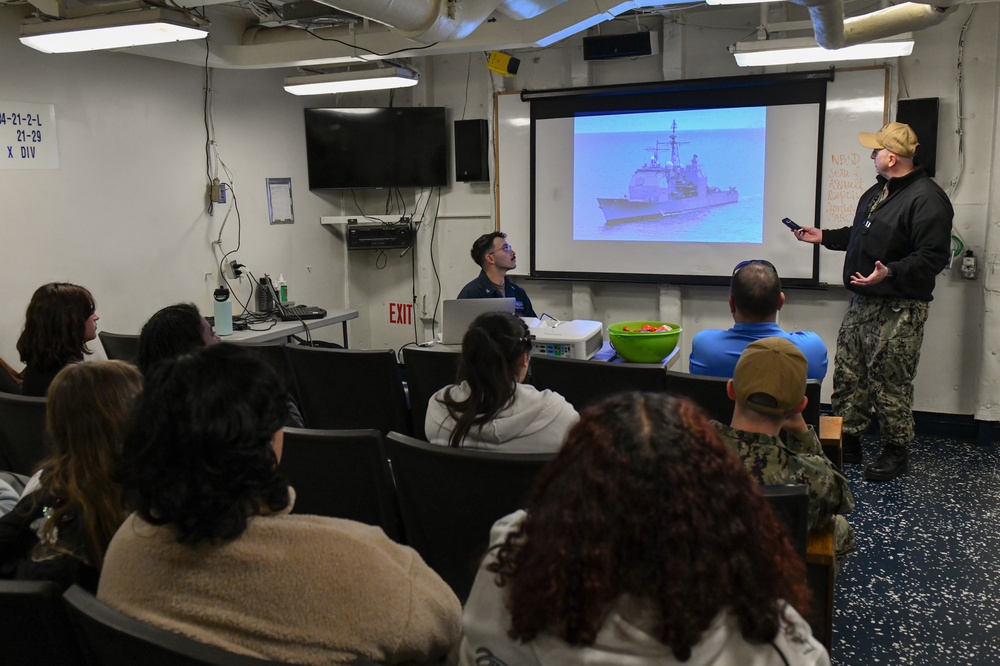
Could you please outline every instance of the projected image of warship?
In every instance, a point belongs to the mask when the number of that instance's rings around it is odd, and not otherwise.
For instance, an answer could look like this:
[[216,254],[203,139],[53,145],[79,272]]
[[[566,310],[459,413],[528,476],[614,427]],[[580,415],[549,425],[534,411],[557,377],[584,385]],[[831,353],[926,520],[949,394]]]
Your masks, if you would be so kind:
[[[655,145],[646,149],[652,152],[651,159],[635,171],[631,178],[627,195],[620,198],[598,198],[598,203],[608,224],[655,219],[738,202],[739,194],[735,186],[725,190],[715,187],[709,187],[695,154],[688,165],[681,165],[678,146],[683,143],[676,140],[676,121],[673,121],[670,142],[656,140]],[[659,152],[668,146],[670,150],[670,163],[659,162]]]

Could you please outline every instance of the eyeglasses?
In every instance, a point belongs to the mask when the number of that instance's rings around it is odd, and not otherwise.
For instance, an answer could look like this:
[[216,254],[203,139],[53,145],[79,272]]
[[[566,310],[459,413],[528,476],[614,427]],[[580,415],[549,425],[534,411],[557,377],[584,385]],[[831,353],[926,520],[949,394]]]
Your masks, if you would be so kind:
[[509,244],[504,244],[504,245],[486,254],[493,254],[501,251],[505,253],[510,253],[512,249]]
[[743,268],[751,264],[758,263],[764,265],[769,268],[776,273],[777,273],[775,266],[767,260],[757,259],[743,261],[737,264],[733,271],[732,275],[734,276]]

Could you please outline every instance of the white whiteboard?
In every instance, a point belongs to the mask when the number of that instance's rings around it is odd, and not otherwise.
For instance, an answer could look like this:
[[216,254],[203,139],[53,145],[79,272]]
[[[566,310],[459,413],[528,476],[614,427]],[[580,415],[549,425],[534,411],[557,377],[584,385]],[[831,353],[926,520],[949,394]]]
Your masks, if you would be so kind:
[[[861,194],[875,182],[875,172],[870,159],[870,152],[859,145],[857,135],[861,131],[875,132],[888,118],[888,67],[837,69],[828,89],[822,160],[820,227],[837,228],[851,224],[856,204]],[[531,257],[530,231],[530,103],[521,101],[519,92],[495,94],[494,109],[496,151],[497,227],[508,234],[519,255],[527,258]],[[842,284],[843,253],[820,250],[820,283]],[[530,274],[530,262],[521,260],[512,274]]]

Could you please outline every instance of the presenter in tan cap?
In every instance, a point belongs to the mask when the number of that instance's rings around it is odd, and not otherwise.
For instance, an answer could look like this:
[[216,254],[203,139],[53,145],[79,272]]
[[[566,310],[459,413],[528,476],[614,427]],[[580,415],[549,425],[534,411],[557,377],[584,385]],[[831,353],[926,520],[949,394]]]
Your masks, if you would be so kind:
[[854,292],[839,331],[834,372],[833,411],[844,418],[844,462],[862,462],[859,436],[868,428],[873,409],[878,420],[883,447],[881,455],[864,470],[866,479],[887,482],[908,470],[907,450],[915,435],[912,411],[913,387],[928,309],[937,276],[949,263],[953,209],[945,192],[913,161],[919,144],[915,132],[907,125],[893,121],[874,133],[859,133],[860,144],[871,150],[878,181],[861,196],[852,226],[830,230],[807,227],[793,232],[800,241],[821,244],[828,249],[846,251],[843,273],[844,286]]

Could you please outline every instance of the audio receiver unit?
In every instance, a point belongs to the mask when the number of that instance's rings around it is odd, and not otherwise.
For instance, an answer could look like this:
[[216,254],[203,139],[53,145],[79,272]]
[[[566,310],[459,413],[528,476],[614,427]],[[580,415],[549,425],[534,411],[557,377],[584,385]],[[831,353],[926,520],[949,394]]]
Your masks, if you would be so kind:
[[375,225],[349,224],[347,230],[347,246],[349,250],[380,249],[405,248],[410,247],[412,243],[412,230],[408,224],[390,225]]

